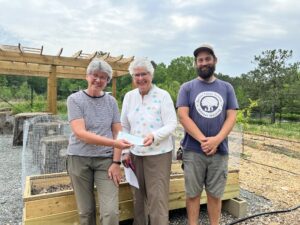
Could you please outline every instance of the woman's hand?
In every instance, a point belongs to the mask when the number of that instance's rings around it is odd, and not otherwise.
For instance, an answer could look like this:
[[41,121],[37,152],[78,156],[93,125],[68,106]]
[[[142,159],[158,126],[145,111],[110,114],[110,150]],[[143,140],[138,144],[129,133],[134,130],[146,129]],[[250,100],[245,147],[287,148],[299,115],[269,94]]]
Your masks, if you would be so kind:
[[131,147],[132,145],[131,143],[123,139],[119,139],[121,140],[115,140],[114,143],[113,147],[121,149],[126,149]]
[[149,134],[145,137],[143,142],[144,146],[150,146],[154,141],[154,135],[150,133],[151,134]]
[[122,162],[124,166],[124,167],[129,168],[130,168],[134,171],[135,171],[135,167],[132,160],[131,155],[131,153],[125,153],[127,154],[123,154],[122,157]]
[[124,153],[126,154],[122,154],[122,160],[121,160],[124,166],[124,167],[128,168],[129,166],[129,162],[130,164],[131,158],[130,153]]
[[117,163],[112,163],[108,170],[108,175],[109,179],[112,179],[113,180],[115,185],[118,187],[121,180],[121,172],[120,165],[116,164]]

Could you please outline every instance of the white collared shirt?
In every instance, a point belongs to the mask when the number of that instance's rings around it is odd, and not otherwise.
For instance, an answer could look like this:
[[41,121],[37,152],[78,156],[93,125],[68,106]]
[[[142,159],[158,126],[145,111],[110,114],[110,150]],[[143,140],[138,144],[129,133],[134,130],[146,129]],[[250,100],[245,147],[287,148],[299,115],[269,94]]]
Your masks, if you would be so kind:
[[176,128],[177,124],[177,118],[173,102],[168,92],[157,87],[158,86],[153,85],[148,94],[142,97],[138,89],[130,90],[124,97],[121,116],[121,120],[123,131],[143,138],[150,133],[152,133],[154,137],[154,141],[151,146],[146,147],[138,146],[133,146],[130,151],[134,154],[139,156],[156,155],[168,152],[173,150],[172,134]]

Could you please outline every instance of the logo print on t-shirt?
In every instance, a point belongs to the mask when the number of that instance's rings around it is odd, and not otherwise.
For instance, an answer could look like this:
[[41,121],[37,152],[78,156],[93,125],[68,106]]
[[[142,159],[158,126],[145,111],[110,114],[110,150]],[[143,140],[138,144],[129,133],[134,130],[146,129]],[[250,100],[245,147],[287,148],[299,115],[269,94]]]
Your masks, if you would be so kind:
[[200,115],[206,118],[214,118],[218,116],[221,112],[223,107],[224,102],[223,99],[220,94],[216,93],[218,92],[206,91],[208,92],[202,92],[198,94],[195,100],[195,105],[197,110]]

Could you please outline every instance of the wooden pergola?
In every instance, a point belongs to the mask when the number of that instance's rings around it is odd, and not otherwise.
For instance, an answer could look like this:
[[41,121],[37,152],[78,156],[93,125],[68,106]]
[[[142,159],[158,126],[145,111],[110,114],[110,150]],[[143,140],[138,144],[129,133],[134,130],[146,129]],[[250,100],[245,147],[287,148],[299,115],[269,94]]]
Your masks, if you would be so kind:
[[86,68],[90,61],[95,58],[103,59],[110,64],[113,70],[112,87],[112,92],[113,96],[116,96],[116,78],[128,74],[128,67],[131,61],[133,61],[134,57],[125,58],[121,55],[113,58],[109,53],[104,53],[100,51],[96,51],[90,54],[85,54],[80,50],[70,57],[61,56],[63,49],[62,47],[55,56],[49,55],[43,55],[43,46],[40,48],[25,47],[20,44],[18,46],[4,45],[0,45],[0,75],[34,76],[43,77],[47,77],[47,91],[48,111],[54,114],[57,114],[57,78],[81,79],[85,79],[86,73]]

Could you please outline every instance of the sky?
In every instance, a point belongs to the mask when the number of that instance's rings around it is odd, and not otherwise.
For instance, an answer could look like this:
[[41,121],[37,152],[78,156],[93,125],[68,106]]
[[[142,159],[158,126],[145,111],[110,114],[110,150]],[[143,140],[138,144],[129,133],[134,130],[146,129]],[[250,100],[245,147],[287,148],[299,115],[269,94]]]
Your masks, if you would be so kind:
[[36,0],[0,0],[0,45],[19,45],[37,48],[44,47],[43,53],[47,55],[56,55],[62,47],[64,56],[71,56],[80,50],[87,54],[97,51],[109,52],[111,56],[125,55],[123,57],[147,57],[157,63],[164,63],[168,66],[172,60],[182,56],[193,56],[193,51],[204,42],[212,45],[218,58],[218,62],[216,71],[231,76],[239,76],[254,69],[257,64],[253,63],[255,55],[261,55],[262,51],[276,49],[282,49],[293,50],[292,62],[300,61],[300,0],[294,0],[165,0]]

